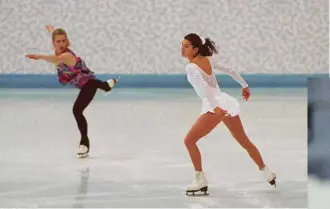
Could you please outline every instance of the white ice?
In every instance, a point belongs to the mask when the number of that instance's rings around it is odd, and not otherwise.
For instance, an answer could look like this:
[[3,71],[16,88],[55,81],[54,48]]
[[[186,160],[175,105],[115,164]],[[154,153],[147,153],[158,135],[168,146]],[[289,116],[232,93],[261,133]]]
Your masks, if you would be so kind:
[[311,175],[308,179],[308,208],[311,209],[329,209],[330,207],[330,198],[329,200],[330,194],[330,181],[326,180],[321,180]]
[[249,156],[232,137],[223,123],[198,143],[202,154],[204,171],[209,182],[209,196],[185,196],[185,189],[193,180],[193,168],[183,141],[185,135],[200,113],[201,103],[192,89],[118,89],[105,97],[100,91],[85,113],[89,126],[89,134],[91,142],[91,150],[90,157],[86,159],[77,159],[76,154],[80,137],[72,112],[72,105],[78,92],[70,89],[20,89],[0,89],[0,96],[0,157],[0,207],[67,207],[164,207],[188,208],[217,207],[262,208],[266,207],[307,208],[307,93],[305,89],[252,89],[252,95],[249,103],[241,100],[240,89],[224,89],[224,91],[239,99],[242,111],[241,116],[247,134],[259,149],[266,163],[277,175],[277,188],[272,187],[266,182]]

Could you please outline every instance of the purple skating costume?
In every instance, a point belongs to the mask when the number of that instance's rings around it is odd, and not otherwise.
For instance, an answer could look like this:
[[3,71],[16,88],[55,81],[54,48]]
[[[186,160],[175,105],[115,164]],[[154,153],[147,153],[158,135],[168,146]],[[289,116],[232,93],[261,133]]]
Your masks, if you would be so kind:
[[71,53],[75,57],[76,63],[74,66],[69,66],[62,62],[57,65],[58,81],[63,85],[70,84],[79,89],[80,91],[76,100],[73,106],[73,114],[76,120],[81,136],[80,145],[84,145],[85,149],[77,153],[79,157],[85,156],[89,151],[90,146],[89,139],[87,134],[88,130],[88,126],[87,121],[83,114],[83,112],[93,99],[98,89],[108,92],[111,90],[110,84],[106,81],[102,81],[96,78],[93,72],[88,68],[83,60],[79,57],[77,57],[73,51],[67,48],[66,52]]
[[94,72],[93,72],[88,68],[83,60],[79,57],[77,57],[73,51],[67,48],[67,52],[71,53],[76,59],[76,64],[72,67],[67,65],[62,62],[60,62],[58,66],[57,64],[58,79],[61,84],[65,85],[69,83],[80,89],[84,87],[87,82],[91,79],[96,79]]

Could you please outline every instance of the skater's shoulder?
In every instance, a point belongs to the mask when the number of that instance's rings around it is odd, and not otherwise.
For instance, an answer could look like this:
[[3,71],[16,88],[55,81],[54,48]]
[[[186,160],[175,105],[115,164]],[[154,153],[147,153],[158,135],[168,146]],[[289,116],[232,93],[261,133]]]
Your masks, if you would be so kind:
[[213,66],[211,60],[210,61],[209,57],[200,57],[202,58],[192,60],[188,65],[187,63],[186,69],[187,73],[190,72],[198,72],[203,74],[204,73],[208,75],[210,75],[212,74],[212,70]]
[[75,54],[71,53],[71,51],[68,51],[68,50],[62,53],[63,54],[58,55],[57,60],[58,62],[54,64],[59,65],[62,63],[69,66],[74,67],[77,62],[77,56],[76,58]]
[[59,62],[65,62],[69,59],[75,59],[75,57],[72,53],[68,52],[63,52],[65,53],[60,54],[58,57]]
[[187,72],[190,71],[194,71],[198,70],[198,65],[194,64],[196,63],[190,62],[192,63],[188,63],[185,68],[185,69]]

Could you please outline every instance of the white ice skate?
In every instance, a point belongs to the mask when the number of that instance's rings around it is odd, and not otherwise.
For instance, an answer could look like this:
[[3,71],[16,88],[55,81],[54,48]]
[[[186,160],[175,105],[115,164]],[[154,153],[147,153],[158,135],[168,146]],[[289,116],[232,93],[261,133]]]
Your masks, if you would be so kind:
[[276,174],[271,172],[267,166],[266,166],[261,170],[263,173],[264,178],[270,183],[268,184],[270,184],[276,187]]
[[195,179],[191,185],[186,189],[186,195],[189,195],[187,194],[192,193],[192,195],[195,195],[195,192],[200,192],[198,191],[204,192],[204,195],[209,195],[206,193],[208,189],[208,183],[203,172],[201,171],[195,171]]
[[79,149],[77,155],[78,158],[84,158],[88,156],[89,154],[89,148],[87,146],[83,145],[79,145]]
[[113,87],[117,84],[120,78],[119,76],[117,79],[110,79],[106,81],[110,87],[112,89],[110,91],[106,92],[104,92],[104,95],[107,95],[112,92]]

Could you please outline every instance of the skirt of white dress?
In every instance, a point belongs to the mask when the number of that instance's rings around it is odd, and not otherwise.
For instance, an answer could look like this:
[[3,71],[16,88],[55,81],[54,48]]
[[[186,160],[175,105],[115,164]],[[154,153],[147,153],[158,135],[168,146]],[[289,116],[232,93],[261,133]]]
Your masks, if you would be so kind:
[[[221,92],[221,93],[216,99],[220,108],[226,110],[231,117],[233,117],[239,115],[240,111],[240,105],[238,101],[236,99],[229,95],[223,92]],[[212,109],[208,102],[209,101],[203,100],[203,103],[202,110],[201,114],[206,114],[204,113],[210,112],[214,113],[213,108]]]

